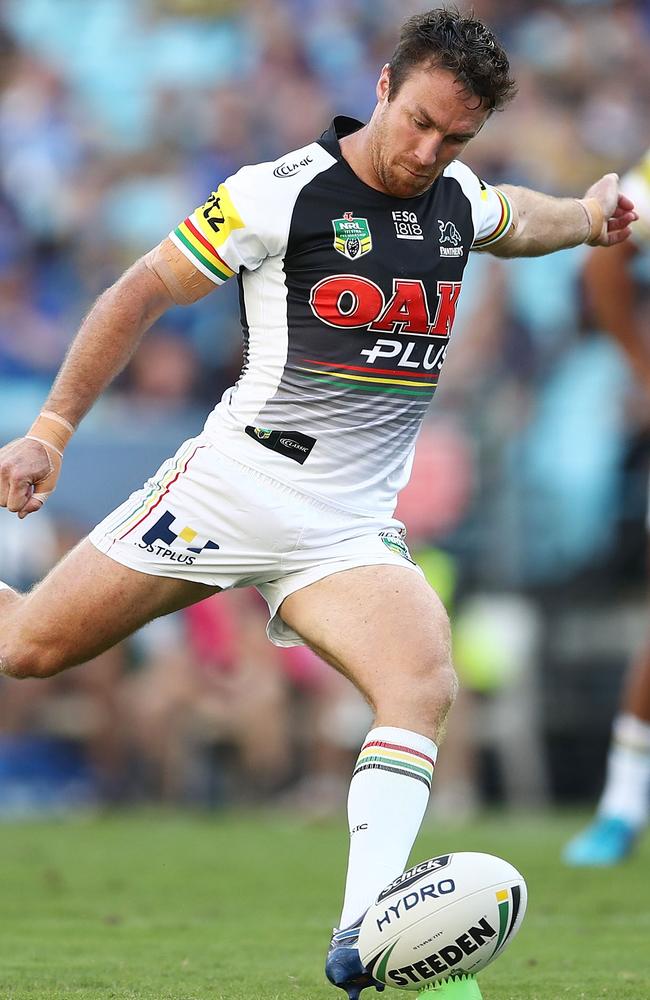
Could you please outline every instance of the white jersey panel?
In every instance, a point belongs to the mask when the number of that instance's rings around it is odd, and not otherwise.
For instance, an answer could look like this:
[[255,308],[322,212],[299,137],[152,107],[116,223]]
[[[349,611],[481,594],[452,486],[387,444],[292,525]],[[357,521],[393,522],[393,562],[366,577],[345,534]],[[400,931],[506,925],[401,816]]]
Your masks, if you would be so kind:
[[204,430],[214,445],[224,450],[224,427],[240,430],[242,426],[256,423],[261,406],[276,393],[286,364],[288,347],[287,290],[282,256],[276,255],[267,259],[256,271],[244,271],[240,277],[248,324],[248,332],[244,367],[237,384],[226,391],[222,400],[209,416]]
[[444,170],[444,175],[456,179],[470,202],[474,227],[474,239],[472,245],[472,250],[481,250],[485,249],[505,236],[511,226],[513,215],[509,200],[499,189],[485,183],[466,165],[459,161],[454,161]]
[[312,143],[274,162],[245,166],[219,186],[216,191],[169,235],[173,242],[194,265],[218,285],[242,270],[256,270],[267,257],[282,254],[285,247],[295,201],[303,186],[337,161],[317,143]]

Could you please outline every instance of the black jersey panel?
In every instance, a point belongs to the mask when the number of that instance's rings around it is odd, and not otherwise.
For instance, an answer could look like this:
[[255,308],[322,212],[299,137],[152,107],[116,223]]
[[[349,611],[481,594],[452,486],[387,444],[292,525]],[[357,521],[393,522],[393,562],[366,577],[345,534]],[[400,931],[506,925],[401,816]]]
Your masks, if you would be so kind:
[[357,417],[372,412],[411,423],[411,417],[421,419],[423,408],[433,395],[451,331],[463,274],[474,235],[470,203],[456,180],[442,176],[425,195],[412,199],[393,199],[371,189],[357,178],[344,160],[303,188],[294,207],[284,264],[287,292],[287,322],[289,334],[287,363],[275,397],[267,403],[262,415],[266,419],[273,415],[274,403],[289,397],[311,403],[330,400],[339,411],[354,396]]

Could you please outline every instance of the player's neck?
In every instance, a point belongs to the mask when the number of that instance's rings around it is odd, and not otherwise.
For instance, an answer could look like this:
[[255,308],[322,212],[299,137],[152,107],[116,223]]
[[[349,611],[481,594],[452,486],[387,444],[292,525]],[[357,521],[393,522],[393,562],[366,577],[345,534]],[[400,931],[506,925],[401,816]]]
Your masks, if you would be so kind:
[[365,125],[357,131],[340,139],[339,143],[342,155],[357,177],[365,184],[385,194],[389,194],[376,173],[372,161],[369,125]]

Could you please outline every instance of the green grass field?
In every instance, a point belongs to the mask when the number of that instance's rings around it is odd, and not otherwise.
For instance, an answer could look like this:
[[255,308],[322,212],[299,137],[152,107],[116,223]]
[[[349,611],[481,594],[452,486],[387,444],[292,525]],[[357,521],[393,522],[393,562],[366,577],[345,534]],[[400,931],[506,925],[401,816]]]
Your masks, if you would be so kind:
[[[331,924],[337,916],[347,847],[344,823],[314,823],[268,813],[202,817],[156,813],[1,826],[0,999],[5,1000],[100,1000],[233,1000],[344,999],[323,980],[322,964]],[[650,999],[649,843],[633,861],[614,872],[568,872],[558,864],[559,847],[579,821],[575,817],[527,819],[494,816],[455,830],[427,823],[412,856],[417,859],[452,850],[481,850],[505,856],[525,873],[531,899],[522,931],[502,957],[479,977],[484,1000],[559,1000],[608,997],[614,1000]],[[415,995],[388,989],[385,998]]]

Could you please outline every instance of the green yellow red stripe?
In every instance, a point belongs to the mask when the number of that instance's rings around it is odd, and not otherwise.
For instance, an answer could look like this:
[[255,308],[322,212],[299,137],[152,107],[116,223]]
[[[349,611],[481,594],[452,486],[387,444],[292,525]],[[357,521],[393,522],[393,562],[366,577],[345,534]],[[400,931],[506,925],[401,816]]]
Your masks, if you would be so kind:
[[382,741],[371,741],[363,746],[355,767],[354,776],[364,771],[377,769],[414,778],[423,782],[430,789],[435,765],[433,759],[422,753],[403,746]]
[[347,371],[364,372],[368,375],[371,371],[373,374],[402,375],[408,374],[409,378],[432,378],[436,376],[428,372],[410,372],[406,373],[403,369],[388,369],[376,368],[373,366],[371,370],[366,366],[354,366],[331,362],[326,362],[315,359],[307,358],[303,358],[302,361],[308,364],[314,364],[331,369],[335,369]]
[[[335,372],[327,372],[330,377],[367,383],[383,385],[395,385],[421,388],[435,388],[437,383],[433,382],[425,383],[402,379],[380,378],[357,375],[339,371]],[[299,366],[300,371],[316,374],[322,374],[321,370],[301,367]]]
[[[427,386],[418,385],[417,389],[411,389],[398,386],[387,385],[383,383],[370,385],[354,383],[349,387],[357,391],[374,393],[393,394],[406,397],[413,397],[429,401],[432,395],[432,390]],[[312,381],[323,383],[340,388],[347,383],[342,380],[338,380],[335,375],[323,374],[309,374],[302,370],[303,377]]]
[[143,496],[135,509],[127,514],[125,518],[110,529],[111,534],[117,536],[120,531],[119,538],[121,540],[139,525],[158,505],[171,487],[186,470],[190,462],[200,448],[205,447],[204,445],[197,445],[192,448],[191,444],[187,449],[184,449],[163,473],[159,481],[154,481],[149,489]]
[[512,218],[512,210],[509,200],[498,189],[494,189],[501,205],[501,213],[499,221],[493,232],[473,242],[472,249],[480,249],[498,240],[503,236],[510,226]]
[[204,235],[194,224],[189,216],[174,230],[174,234],[200,263],[210,271],[216,277],[223,281],[233,276],[235,272],[220,256]]

